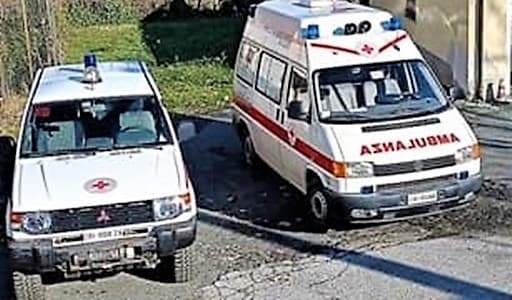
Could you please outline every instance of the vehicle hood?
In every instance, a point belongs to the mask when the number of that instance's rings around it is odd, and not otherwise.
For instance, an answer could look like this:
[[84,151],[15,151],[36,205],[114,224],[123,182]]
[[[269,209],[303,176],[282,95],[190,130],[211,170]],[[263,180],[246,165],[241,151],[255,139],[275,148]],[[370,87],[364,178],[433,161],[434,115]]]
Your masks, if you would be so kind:
[[[451,108],[439,114],[424,117],[369,124],[345,125],[332,125],[331,129],[342,155],[341,160],[351,162],[366,161],[378,164],[385,164],[438,157],[453,154],[459,149],[477,143],[476,138],[467,123],[457,109]],[[342,130],[339,126],[345,126]]]
[[38,210],[43,211],[82,207],[95,206],[146,200],[175,195],[180,192],[179,188],[184,186],[180,163],[180,157],[174,146],[167,146],[160,149],[145,149],[100,153],[88,156],[80,156],[54,157],[39,159],[26,159],[21,161],[18,167],[17,196],[13,202],[13,210],[21,212]]

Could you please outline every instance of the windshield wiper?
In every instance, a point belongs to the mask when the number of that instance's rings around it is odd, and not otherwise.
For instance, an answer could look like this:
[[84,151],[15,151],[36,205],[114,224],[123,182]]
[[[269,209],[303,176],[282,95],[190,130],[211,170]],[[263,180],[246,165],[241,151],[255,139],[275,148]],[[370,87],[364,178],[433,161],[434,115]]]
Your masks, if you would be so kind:
[[31,158],[38,157],[44,157],[57,156],[66,155],[77,154],[92,155],[96,155],[96,152],[101,151],[104,149],[94,148],[96,147],[92,147],[90,148],[66,149],[58,150],[50,152],[39,152],[27,153],[24,155]]
[[148,143],[143,143],[132,145],[114,145],[113,149],[116,150],[134,149],[138,148],[155,149],[159,150],[163,150],[162,146],[168,144],[168,142],[146,142]]
[[346,113],[342,114],[334,114],[329,117],[328,120],[338,120],[342,119],[347,120],[369,120],[374,119],[369,116],[361,114],[355,114]]

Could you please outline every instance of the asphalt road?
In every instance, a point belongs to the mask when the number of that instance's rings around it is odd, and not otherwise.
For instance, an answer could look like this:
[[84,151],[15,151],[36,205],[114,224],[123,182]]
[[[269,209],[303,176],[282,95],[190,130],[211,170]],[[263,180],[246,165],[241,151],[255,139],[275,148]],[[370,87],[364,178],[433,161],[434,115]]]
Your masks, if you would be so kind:
[[[124,273],[91,281],[73,281],[49,285],[50,299],[195,299],[201,297],[209,286],[223,280],[224,276],[232,276],[258,268],[283,263],[300,263],[335,252],[377,251],[444,236],[493,235],[512,236],[512,202],[506,197],[496,197],[499,189],[508,191],[506,183],[489,181],[479,201],[467,209],[440,216],[414,220],[407,222],[368,227],[346,228],[340,227],[323,234],[310,232],[303,218],[303,209],[300,196],[272,171],[268,170],[257,172],[248,171],[241,161],[238,141],[229,123],[229,116],[220,114],[219,118],[185,118],[194,123],[198,133],[196,137],[183,144],[185,158],[199,198],[200,214],[197,240],[195,244],[196,258],[196,278],[192,283],[177,285],[167,283],[150,272],[142,273]],[[6,264],[5,249],[0,248],[0,299],[4,299],[8,290],[8,270]],[[495,149],[491,145],[486,147],[486,153],[494,153]],[[387,274],[392,279],[394,274]],[[509,162],[504,158],[503,163]]]

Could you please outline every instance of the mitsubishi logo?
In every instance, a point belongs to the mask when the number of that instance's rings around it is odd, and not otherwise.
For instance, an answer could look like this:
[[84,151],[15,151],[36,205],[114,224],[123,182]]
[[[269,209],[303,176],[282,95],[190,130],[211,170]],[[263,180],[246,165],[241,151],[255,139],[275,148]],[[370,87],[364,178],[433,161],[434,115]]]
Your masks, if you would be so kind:
[[105,209],[101,209],[101,210],[99,214],[96,219],[97,223],[106,224],[111,220],[111,218]]

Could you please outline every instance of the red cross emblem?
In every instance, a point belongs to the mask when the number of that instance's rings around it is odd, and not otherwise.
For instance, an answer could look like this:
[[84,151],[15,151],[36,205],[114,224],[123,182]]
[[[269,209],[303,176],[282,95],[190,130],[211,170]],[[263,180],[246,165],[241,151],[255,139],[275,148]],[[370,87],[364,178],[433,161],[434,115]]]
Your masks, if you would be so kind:
[[375,48],[367,44],[364,44],[361,50],[363,52],[369,55],[372,55],[375,49]]
[[95,188],[101,191],[111,185],[110,184],[110,183],[103,181],[104,180],[99,180],[99,181],[92,185]]
[[296,141],[296,136],[294,132],[292,131],[294,130],[289,130],[288,133],[288,137],[289,143],[293,146],[295,145]]
[[97,223],[101,223],[104,224],[108,223],[111,219],[111,217],[110,217],[105,209],[102,209],[96,219]]
[[108,178],[98,178],[90,180],[84,184],[84,189],[90,193],[106,193],[111,191],[115,189],[117,185],[116,181],[112,179]]

